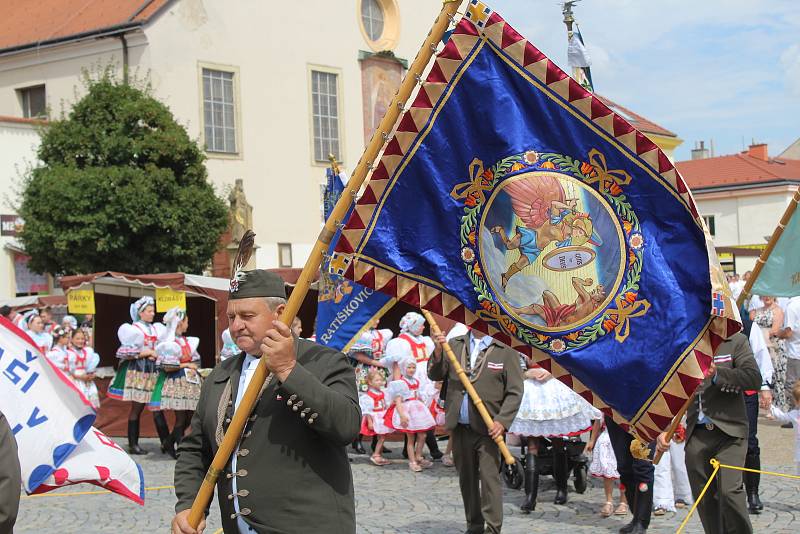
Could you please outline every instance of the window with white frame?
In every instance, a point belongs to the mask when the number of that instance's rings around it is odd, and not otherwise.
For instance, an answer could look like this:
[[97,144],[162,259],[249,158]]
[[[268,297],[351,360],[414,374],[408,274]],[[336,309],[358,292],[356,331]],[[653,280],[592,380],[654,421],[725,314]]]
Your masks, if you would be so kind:
[[236,134],[234,72],[202,68],[204,116],[204,137],[206,150],[211,152],[230,153],[238,153]]
[[17,90],[22,108],[23,117],[28,118],[36,118],[45,117],[47,113],[46,106],[46,96],[45,85],[38,85]]
[[314,161],[319,162],[327,162],[329,154],[333,154],[336,159],[341,161],[340,152],[339,123],[338,86],[338,77],[336,73],[312,70],[311,77],[313,139]]

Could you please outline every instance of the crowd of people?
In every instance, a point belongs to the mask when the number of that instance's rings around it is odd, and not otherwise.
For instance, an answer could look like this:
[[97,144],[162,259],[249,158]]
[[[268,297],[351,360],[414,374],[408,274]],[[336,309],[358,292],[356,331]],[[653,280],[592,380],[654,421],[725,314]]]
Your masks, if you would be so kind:
[[[410,312],[400,320],[398,334],[373,324],[345,352],[354,374],[362,418],[358,437],[349,445],[354,456],[367,453],[365,443],[372,450],[368,460],[377,467],[388,466],[391,442],[403,442],[401,453],[413,473],[432,468],[436,460],[457,470],[469,532],[499,532],[502,525],[501,463],[494,437],[505,436],[507,444],[519,445],[523,478],[520,510],[527,514],[536,509],[541,475],[552,475],[556,490],[552,502],[562,506],[568,499],[568,480],[575,461],[587,463],[589,474],[602,482],[603,498],[596,511],[602,517],[631,515],[632,519],[620,532],[646,532],[652,514],[658,516],[692,504],[710,474],[710,457],[758,471],[761,466],[757,434],[759,409],[795,432],[797,471],[800,475],[800,297],[789,299],[753,296],[744,310],[745,332],[722,344],[695,401],[671,440],[663,434],[650,449],[664,454],[657,466],[630,453],[631,436],[543,368],[490,337],[457,324],[448,335],[424,336],[425,318]],[[153,298],[144,296],[130,305],[130,322],[119,326],[118,367],[107,396],[131,403],[128,418],[128,449],[131,454],[147,454],[138,444],[140,420],[145,408],[152,413],[163,451],[174,458],[199,402],[202,380],[198,338],[185,336],[190,320],[181,308],[171,309],[156,323]],[[80,322],[68,314],[57,324],[47,308],[16,314],[5,308],[0,312],[28,335],[96,409],[101,405],[94,373],[101,358],[92,348],[91,316]],[[721,507],[725,508],[725,532],[751,532],[748,515],[761,513],[758,472],[726,472],[720,485],[711,488],[697,509],[707,531],[714,531]],[[495,422],[486,427],[442,348],[447,341]],[[240,356],[242,351],[227,329],[222,336],[220,361]],[[164,411],[175,411],[175,425],[169,430]],[[297,339],[302,329],[298,319],[290,328]],[[447,439],[447,449],[442,453],[438,442]]]

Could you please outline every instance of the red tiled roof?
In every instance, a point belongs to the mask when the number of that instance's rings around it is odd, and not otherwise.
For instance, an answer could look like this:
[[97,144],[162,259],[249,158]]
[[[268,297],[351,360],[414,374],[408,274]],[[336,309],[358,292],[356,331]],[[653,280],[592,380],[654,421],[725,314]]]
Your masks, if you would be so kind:
[[85,34],[92,34],[124,26],[136,26],[146,22],[170,0],[4,0],[0,25],[0,52],[13,49],[22,49]]
[[595,96],[601,100],[606,105],[614,111],[620,114],[624,118],[633,126],[642,133],[649,133],[666,136],[677,137],[677,135],[669,130],[618,104],[605,97],[595,93]]
[[744,153],[739,154],[679,162],[674,164],[691,189],[699,189],[765,183],[792,180],[800,180],[800,160],[780,159],[763,160]]

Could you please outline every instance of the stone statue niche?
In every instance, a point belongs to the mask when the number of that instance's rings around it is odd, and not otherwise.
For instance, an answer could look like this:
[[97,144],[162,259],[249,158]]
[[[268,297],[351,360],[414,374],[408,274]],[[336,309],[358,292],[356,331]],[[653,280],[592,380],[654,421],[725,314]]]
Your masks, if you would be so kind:
[[[247,229],[253,229],[253,208],[246,199],[243,183],[243,179],[236,179],[234,188],[229,193],[228,198],[230,205],[230,241],[226,247],[228,254],[228,265],[229,271],[232,267],[232,263],[235,257],[238,246]],[[254,253],[245,268],[250,269],[255,268],[255,255]]]

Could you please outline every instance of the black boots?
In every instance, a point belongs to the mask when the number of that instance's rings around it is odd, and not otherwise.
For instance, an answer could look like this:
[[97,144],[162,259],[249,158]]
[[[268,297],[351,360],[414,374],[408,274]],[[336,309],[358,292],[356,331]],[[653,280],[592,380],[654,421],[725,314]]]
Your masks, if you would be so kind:
[[556,492],[554,504],[561,505],[565,504],[567,500],[568,466],[568,459],[565,443],[554,444],[552,448],[553,454],[553,474],[556,486]]
[[538,491],[539,481],[539,474],[536,463],[536,455],[529,453],[526,456],[526,461],[524,475],[524,483],[525,499],[519,509],[524,513],[529,513],[535,509]]
[[146,455],[148,452],[140,448],[138,444],[139,432],[139,420],[128,420],[128,441],[129,445],[128,449],[130,454],[135,455]]
[[433,428],[426,433],[425,442],[427,446],[431,456],[433,460],[438,460],[443,457],[443,453],[439,450],[438,445],[435,434]]
[[185,430],[185,426],[180,425],[180,426],[176,424],[171,434],[173,443],[177,454],[177,449],[179,445],[183,438]]
[[366,450],[364,448],[361,439],[362,437],[359,433],[359,435],[352,443],[352,448],[355,453],[361,455],[366,454]]
[[[760,473],[756,473],[745,471],[743,473],[743,479],[747,497],[748,511],[751,514],[760,514],[763,509],[763,505],[760,499],[759,495]],[[744,468],[760,470],[760,455],[746,455]]]
[[629,492],[626,484],[626,496],[630,496],[633,493],[633,504],[632,508],[633,518],[629,524],[619,530],[620,534],[644,534],[649,526],[652,511],[653,501],[653,487],[642,488],[641,483],[638,488],[635,488],[633,492]]
[[177,458],[174,441],[170,433],[166,419],[162,411],[158,411],[153,412],[153,417],[158,436],[161,442],[161,451],[174,459]]

